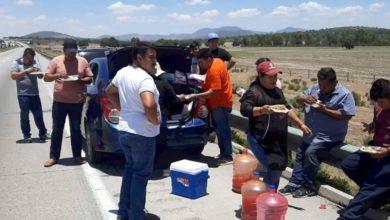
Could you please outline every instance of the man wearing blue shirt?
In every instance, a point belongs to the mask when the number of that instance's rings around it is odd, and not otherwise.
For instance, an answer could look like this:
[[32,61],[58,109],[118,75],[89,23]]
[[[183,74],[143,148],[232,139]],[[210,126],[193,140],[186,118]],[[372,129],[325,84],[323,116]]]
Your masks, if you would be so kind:
[[325,155],[333,148],[341,145],[347,133],[348,127],[348,122],[355,114],[355,104],[354,99],[350,91],[337,82],[336,73],[332,68],[327,67],[320,69],[317,75],[318,83],[313,85],[304,91],[304,92],[295,98],[297,102],[304,105],[305,119],[305,123],[313,132],[313,136],[304,136],[302,144],[297,153],[292,176],[287,185],[278,192],[285,194],[291,194],[297,198],[311,196],[315,195],[315,178],[319,167]]

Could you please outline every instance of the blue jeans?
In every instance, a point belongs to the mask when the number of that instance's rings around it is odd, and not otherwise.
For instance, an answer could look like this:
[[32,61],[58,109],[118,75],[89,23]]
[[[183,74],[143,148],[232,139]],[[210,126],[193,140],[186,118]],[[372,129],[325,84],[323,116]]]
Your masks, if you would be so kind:
[[263,176],[263,182],[267,183],[269,185],[275,185],[277,190],[279,183],[280,177],[283,171],[279,170],[273,170],[269,168],[267,160],[267,157],[263,148],[261,145],[256,139],[249,131],[247,135],[247,140],[250,148],[262,167],[264,168],[261,172],[261,176]]
[[18,99],[20,110],[20,119],[21,129],[25,138],[30,138],[31,136],[31,130],[29,120],[29,111],[31,111],[33,115],[34,119],[36,125],[39,130],[39,137],[45,137],[47,130],[44,123],[41,102],[39,95],[31,96],[22,95],[18,95]]
[[52,159],[59,160],[60,156],[63,135],[63,131],[65,123],[66,117],[67,115],[69,118],[71,138],[71,142],[73,157],[80,157],[82,148],[82,139],[80,127],[81,122],[81,118],[83,103],[63,103],[54,101],[53,104],[52,111],[53,127],[51,139],[50,152],[50,158]]
[[292,176],[289,181],[288,185],[295,187],[299,187],[303,185],[310,188],[314,188],[315,179],[319,168],[324,158],[333,147],[341,146],[342,140],[337,142],[326,142],[314,143],[310,144],[303,142],[297,152],[293,170]]
[[146,137],[121,131],[119,133],[119,141],[125,156],[126,160],[125,168],[122,181],[119,204],[118,216],[124,217],[128,217],[133,220],[142,220],[145,214],[144,212],[146,197],[146,190],[148,179],[151,175],[153,170],[153,165],[155,153],[155,146],[156,144],[155,137]]
[[233,159],[232,154],[232,144],[231,131],[229,121],[229,115],[231,111],[231,109],[222,107],[218,107],[211,110],[212,122],[217,135],[218,141],[218,145],[220,149],[220,156],[224,158],[225,159],[231,160]]
[[390,176],[390,156],[380,159],[374,159],[369,154],[359,151],[357,151],[344,159],[341,165],[343,170],[352,180],[358,184],[360,188],[358,192],[348,205],[344,210],[339,219],[353,220],[361,219],[365,212],[370,208],[379,208],[380,206],[385,204],[390,197],[390,186],[389,182]]

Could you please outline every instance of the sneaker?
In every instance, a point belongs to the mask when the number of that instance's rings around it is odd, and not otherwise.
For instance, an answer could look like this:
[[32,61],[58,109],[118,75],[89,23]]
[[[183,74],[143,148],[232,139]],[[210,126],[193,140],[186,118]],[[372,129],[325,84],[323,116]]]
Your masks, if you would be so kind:
[[23,141],[25,143],[32,143],[32,138],[30,137],[25,137]]
[[44,135],[39,137],[40,141],[45,141],[51,139],[51,135],[48,133],[47,133]]
[[304,186],[301,186],[299,189],[292,193],[292,196],[295,198],[300,198],[314,196],[316,193],[314,189],[308,188]]
[[299,187],[295,187],[290,185],[286,185],[285,187],[279,190],[279,194],[280,193],[284,195],[288,195],[293,193],[294,192],[299,189]]
[[74,158],[73,158],[76,163],[80,165],[87,163],[86,162],[86,160],[84,158],[80,157],[76,157]]

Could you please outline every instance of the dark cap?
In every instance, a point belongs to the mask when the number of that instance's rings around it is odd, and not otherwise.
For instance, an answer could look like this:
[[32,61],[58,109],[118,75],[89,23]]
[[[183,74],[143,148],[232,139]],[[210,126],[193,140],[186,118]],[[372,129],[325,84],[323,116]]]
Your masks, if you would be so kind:
[[76,52],[78,51],[78,47],[77,42],[76,40],[70,38],[66,38],[65,40],[64,38],[63,48],[64,52]]

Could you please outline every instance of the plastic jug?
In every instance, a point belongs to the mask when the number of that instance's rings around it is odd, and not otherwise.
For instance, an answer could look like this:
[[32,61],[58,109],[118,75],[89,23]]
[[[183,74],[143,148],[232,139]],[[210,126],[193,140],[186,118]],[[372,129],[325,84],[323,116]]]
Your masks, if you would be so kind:
[[260,173],[259,171],[255,171],[254,170],[252,179],[243,184],[242,189],[241,187],[242,198],[241,219],[244,220],[256,220],[257,216],[257,212],[256,201],[257,196],[268,191],[267,186],[266,184],[259,179],[260,177]]
[[283,196],[277,193],[276,192],[275,185],[269,185],[269,191],[265,193],[260,194],[256,199],[257,213],[257,220],[285,220],[285,215],[287,211],[288,205],[288,200]]
[[232,187],[234,192],[241,193],[241,188],[244,183],[252,178],[253,171],[255,170],[257,166],[257,162],[256,158],[255,158],[249,154],[247,149],[244,149],[241,154],[235,157],[233,161],[233,172]]

